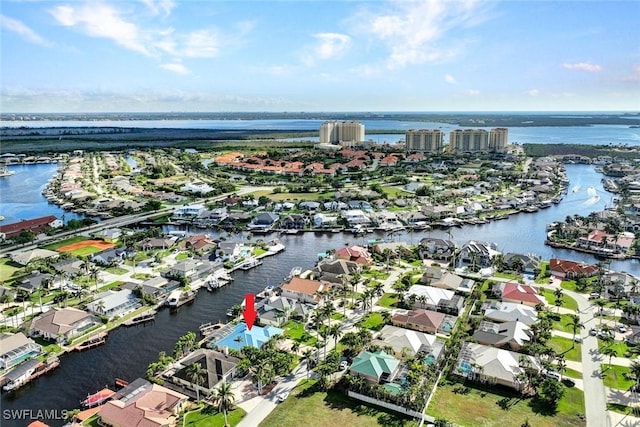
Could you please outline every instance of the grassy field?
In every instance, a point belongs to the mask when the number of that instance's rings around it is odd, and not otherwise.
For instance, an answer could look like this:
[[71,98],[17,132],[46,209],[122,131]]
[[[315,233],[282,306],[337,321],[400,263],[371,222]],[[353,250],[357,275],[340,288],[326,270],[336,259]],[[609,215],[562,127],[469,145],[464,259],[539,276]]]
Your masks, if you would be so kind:
[[577,415],[584,414],[583,392],[574,388],[565,388],[565,396],[561,399],[556,413],[549,413],[548,409],[539,407],[532,399],[522,399],[518,393],[494,387],[480,388],[471,385],[462,393],[453,391],[461,384],[439,386],[426,414],[439,418],[443,418],[451,422],[464,426],[503,427],[520,427],[527,419],[531,425],[536,427],[575,426],[583,426],[587,424]]
[[[578,308],[577,302],[571,297],[567,295],[562,295],[562,303],[561,307],[566,308],[572,310],[577,310]],[[552,306],[551,311],[555,306],[555,296],[552,289],[542,287],[540,290],[542,294],[548,303]]]
[[306,332],[303,325],[300,323],[292,321],[287,321],[282,327],[285,331],[284,335],[289,338],[293,340],[302,344],[312,346],[318,339],[313,335]]
[[398,294],[394,293],[386,293],[378,300],[377,305],[382,307],[389,308],[397,308],[400,301]]
[[302,381],[294,390],[286,401],[278,405],[260,425],[262,427],[322,427],[326,426],[359,427],[377,427],[381,426],[394,427],[414,427],[419,424],[413,420],[404,418],[399,414],[384,412],[381,408],[370,406],[350,398],[339,392],[333,391],[324,392],[314,388],[315,381]]
[[373,312],[366,317],[362,322],[363,327],[376,331],[381,330],[384,325],[384,321],[382,315],[378,312]]
[[[571,314],[562,314],[559,321],[554,320],[552,324],[553,329],[573,334],[573,330],[570,326],[566,326],[571,322]],[[580,336],[584,328],[576,331],[576,336]]]
[[88,240],[88,238],[84,236],[76,236],[57,242],[53,243],[43,246],[44,249],[51,250],[56,250],[60,248],[71,244],[80,242]]
[[285,192],[279,193],[274,193],[268,190],[262,190],[260,191],[255,191],[249,194],[257,198],[261,196],[265,196],[274,201],[296,200],[315,201],[321,198],[328,199],[333,198],[334,192],[321,192],[299,193],[289,193]]
[[628,367],[625,367],[616,365],[612,365],[609,368],[608,361],[606,357],[605,359],[607,362],[601,365],[601,369],[604,376],[603,382],[606,387],[618,389],[623,390],[628,390],[634,382],[631,380],[627,380],[624,375],[629,373],[630,371]]
[[[190,412],[184,417],[184,422],[182,425],[185,427],[224,427],[224,415],[211,406],[206,406],[206,407],[196,411]],[[246,414],[244,410],[240,408],[236,408],[227,414],[228,425],[233,426],[237,425]]]
[[578,361],[582,361],[581,350],[581,344],[575,343],[570,339],[561,337],[553,336],[547,343],[548,346],[553,349],[557,353],[565,354],[564,355],[567,360]]
[[[616,341],[612,344],[610,346],[603,343],[603,341],[599,340],[599,349],[602,354],[602,350],[606,347],[612,347],[616,350],[617,356],[618,357],[625,357],[625,354],[629,351],[629,347],[627,345],[624,341]],[[608,357],[605,357],[605,359],[608,363]]]
[[22,267],[16,264],[9,258],[5,257],[6,258],[0,258],[0,282],[5,282],[3,281],[11,280],[14,275],[22,270]]
[[67,252],[73,256],[80,257],[86,257],[95,253],[100,252],[104,250],[97,247],[91,246],[86,246],[81,248],[80,248]]

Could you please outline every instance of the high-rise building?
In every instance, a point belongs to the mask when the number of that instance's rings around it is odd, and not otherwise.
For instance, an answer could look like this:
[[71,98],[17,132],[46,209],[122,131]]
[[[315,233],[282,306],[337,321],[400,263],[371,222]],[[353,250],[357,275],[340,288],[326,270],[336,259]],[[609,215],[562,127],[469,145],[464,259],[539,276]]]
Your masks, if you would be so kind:
[[495,128],[490,130],[489,135],[489,150],[496,152],[504,152],[506,147],[508,143],[508,128]]
[[320,144],[337,144],[343,142],[360,142],[365,140],[365,129],[362,123],[354,121],[327,121],[321,124],[319,135]]
[[488,151],[488,131],[481,129],[456,129],[450,133],[450,151],[455,152],[479,152]]
[[442,150],[444,138],[444,134],[441,130],[435,129],[421,129],[419,130],[409,130],[405,133],[406,149],[407,152],[440,153]]

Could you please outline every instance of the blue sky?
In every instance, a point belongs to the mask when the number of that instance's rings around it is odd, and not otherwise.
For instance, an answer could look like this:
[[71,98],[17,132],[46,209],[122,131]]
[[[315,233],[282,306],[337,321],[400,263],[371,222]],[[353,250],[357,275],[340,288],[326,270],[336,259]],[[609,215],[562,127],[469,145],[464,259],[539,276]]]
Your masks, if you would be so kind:
[[119,1],[1,1],[0,110],[4,112],[233,111],[381,111],[640,110],[640,1],[476,1],[470,0],[372,1],[183,1],[161,0]]

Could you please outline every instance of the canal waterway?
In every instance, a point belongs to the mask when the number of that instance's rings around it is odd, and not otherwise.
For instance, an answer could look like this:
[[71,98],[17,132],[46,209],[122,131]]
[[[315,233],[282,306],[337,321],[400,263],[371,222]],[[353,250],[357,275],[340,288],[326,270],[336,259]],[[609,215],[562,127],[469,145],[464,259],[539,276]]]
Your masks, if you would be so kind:
[[[240,303],[247,292],[257,293],[268,285],[277,285],[296,266],[310,268],[316,263],[318,253],[347,244],[362,244],[375,236],[356,237],[348,233],[303,233],[296,235],[258,236],[266,240],[277,236],[286,247],[284,252],[265,259],[263,264],[251,270],[233,272],[234,281],[226,287],[212,293],[200,292],[194,304],[182,307],[175,315],[162,309],[153,323],[128,328],[122,327],[110,333],[106,345],[81,353],[68,354],[62,357],[60,368],[22,388],[14,394],[2,394],[3,426],[24,426],[29,422],[4,418],[5,410],[28,409],[34,411],[38,410],[67,409],[77,407],[82,399],[106,385],[112,385],[115,377],[131,380],[144,376],[147,365],[156,360],[160,350],[171,354],[175,341],[188,330],[196,332],[202,323],[224,320],[226,311],[230,306]],[[471,239],[495,242],[502,252],[535,253],[545,258],[557,257],[595,263],[596,259],[589,255],[561,249],[555,249],[544,245],[546,224],[574,214],[587,215],[611,205],[613,195],[602,188],[600,174],[590,165],[567,165],[567,174],[570,180],[569,192],[561,203],[535,213],[521,213],[500,221],[482,225],[470,225],[451,229],[451,238],[459,244]],[[378,235],[394,240],[416,243],[425,236],[448,238],[447,230],[405,232],[391,236]],[[612,268],[640,276],[640,265],[637,260],[613,261]],[[32,182],[32,187],[40,189],[56,168],[50,170],[50,175],[39,175],[43,181]],[[33,206],[34,216],[41,215],[48,207],[45,202],[39,206],[43,211]],[[233,236],[223,234],[227,240],[243,239],[245,234]],[[47,420],[51,426],[63,425],[62,420]],[[31,165],[24,168],[39,168],[43,165]],[[212,230],[214,236],[221,236]],[[7,191],[13,191],[10,185]]]

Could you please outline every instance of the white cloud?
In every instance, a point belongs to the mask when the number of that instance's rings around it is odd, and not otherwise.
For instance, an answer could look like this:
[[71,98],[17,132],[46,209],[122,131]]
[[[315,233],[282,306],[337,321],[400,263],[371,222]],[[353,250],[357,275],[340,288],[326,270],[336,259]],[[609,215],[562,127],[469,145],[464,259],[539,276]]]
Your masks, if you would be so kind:
[[4,15],[0,15],[0,27],[5,30],[13,32],[19,35],[29,42],[40,45],[46,47],[51,47],[53,44],[45,39],[21,21],[8,17]]
[[340,58],[348,51],[351,46],[351,39],[348,35],[336,33],[318,33],[313,36],[316,40],[315,44],[309,48],[309,52],[305,53],[302,57],[302,62],[308,66],[312,66],[318,61],[323,61]]
[[592,72],[598,72],[602,70],[602,67],[599,65],[586,62],[583,62],[579,63],[564,63],[562,66],[563,68],[571,70],[578,70]]
[[449,46],[444,46],[442,41],[445,35],[457,30],[477,25],[485,20],[487,16],[484,12],[485,2],[479,1],[462,1],[431,0],[427,1],[397,1],[391,2],[391,9],[378,12],[367,12],[357,15],[353,20],[359,31],[370,37],[381,40],[387,47],[389,54],[387,60],[387,68],[401,68],[414,64],[421,64],[427,62],[441,61],[449,57],[451,53]]
[[189,70],[182,64],[178,63],[164,63],[166,64],[161,64],[160,67],[166,70],[171,71],[178,74],[184,75],[189,74]]
[[472,96],[479,96],[480,94],[480,90],[470,89],[466,91],[467,95]]
[[526,94],[532,97],[537,97],[540,93],[541,92],[537,89],[533,89],[526,91]]
[[450,75],[451,74],[446,74],[445,77],[445,81],[450,84],[457,84],[457,81],[454,76]]
[[182,55],[186,57],[199,58],[207,58],[216,57],[218,54],[220,45],[219,38],[215,32],[210,30],[200,30],[188,34],[183,38],[181,50]]
[[153,15],[157,15],[162,14],[165,16],[170,16],[171,12],[176,5],[174,1],[170,0],[141,0],[149,9]]
[[129,22],[122,18],[117,10],[109,5],[96,3],[82,5],[77,7],[67,5],[54,7],[51,11],[52,16],[62,25],[68,27],[76,27],[83,32],[92,37],[100,37],[110,39],[122,46],[129,49],[148,56],[152,53],[145,42],[145,38],[141,31],[136,24]]

